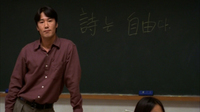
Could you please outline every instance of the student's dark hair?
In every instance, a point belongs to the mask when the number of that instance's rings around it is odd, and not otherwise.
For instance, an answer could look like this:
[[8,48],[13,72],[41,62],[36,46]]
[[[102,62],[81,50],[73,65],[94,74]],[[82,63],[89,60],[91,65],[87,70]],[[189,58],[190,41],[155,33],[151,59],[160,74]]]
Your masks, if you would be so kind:
[[151,112],[152,108],[153,109],[155,105],[159,105],[162,109],[163,112],[165,112],[164,107],[160,100],[157,99],[153,97],[143,97],[143,98],[139,100],[135,108],[134,112]]
[[40,19],[40,15],[43,11],[44,13],[47,17],[54,18],[57,24],[58,18],[58,16],[55,10],[52,8],[48,6],[44,6],[44,7],[39,8],[36,14],[35,15],[34,19],[35,21],[36,26],[37,24],[37,23]]

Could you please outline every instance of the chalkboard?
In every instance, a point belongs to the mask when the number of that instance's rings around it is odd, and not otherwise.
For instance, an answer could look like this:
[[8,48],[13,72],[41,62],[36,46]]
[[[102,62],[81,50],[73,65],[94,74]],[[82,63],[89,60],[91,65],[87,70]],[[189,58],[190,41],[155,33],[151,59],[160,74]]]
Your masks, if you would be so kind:
[[[200,95],[200,91],[199,48],[199,33],[200,29],[199,22],[200,18],[199,14],[200,3],[196,0],[155,1],[149,0],[96,0],[28,0],[24,1],[16,0],[5,0],[1,2],[1,14],[0,61],[0,92],[8,88],[10,78],[18,55],[22,47],[31,42],[39,38],[33,18],[38,8],[45,5],[53,7],[58,13],[58,28],[57,33],[59,37],[70,39],[76,44],[79,53],[82,71],[82,75],[80,87],[82,93],[133,94],[137,94],[139,90],[153,90],[156,95]],[[67,92],[66,87],[62,92]]]

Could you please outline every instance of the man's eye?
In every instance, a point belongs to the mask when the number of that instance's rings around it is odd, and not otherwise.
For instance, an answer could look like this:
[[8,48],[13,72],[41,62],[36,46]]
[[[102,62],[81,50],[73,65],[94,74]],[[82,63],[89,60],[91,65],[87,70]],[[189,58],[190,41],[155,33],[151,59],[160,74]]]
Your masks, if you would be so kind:
[[39,21],[39,23],[43,23],[43,21]]
[[48,20],[48,22],[52,22],[52,20]]

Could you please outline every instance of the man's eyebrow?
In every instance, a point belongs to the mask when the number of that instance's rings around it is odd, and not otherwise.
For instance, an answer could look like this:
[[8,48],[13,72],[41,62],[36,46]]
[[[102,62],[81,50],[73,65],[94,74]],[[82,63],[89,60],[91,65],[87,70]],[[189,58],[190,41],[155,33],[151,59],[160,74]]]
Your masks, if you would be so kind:
[[39,19],[39,21],[44,21],[44,19]]
[[[52,19],[53,19],[55,18],[48,17],[47,20]],[[40,19],[39,21],[46,20],[44,19]]]

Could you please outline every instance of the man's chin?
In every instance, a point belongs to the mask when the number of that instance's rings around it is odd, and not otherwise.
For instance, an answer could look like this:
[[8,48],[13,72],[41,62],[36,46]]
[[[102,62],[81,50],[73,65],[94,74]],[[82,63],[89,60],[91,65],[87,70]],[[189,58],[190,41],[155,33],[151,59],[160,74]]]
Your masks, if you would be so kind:
[[43,38],[46,39],[50,39],[54,36],[48,35],[44,35]]

